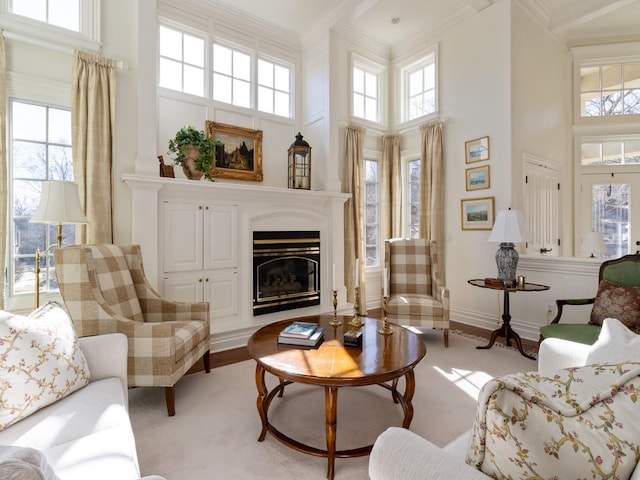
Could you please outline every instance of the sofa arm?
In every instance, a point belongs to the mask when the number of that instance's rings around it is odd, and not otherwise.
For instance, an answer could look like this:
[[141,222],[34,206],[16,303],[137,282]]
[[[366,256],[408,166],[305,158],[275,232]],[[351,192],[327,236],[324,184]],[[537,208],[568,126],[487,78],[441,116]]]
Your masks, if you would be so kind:
[[118,333],[108,334],[79,338],[80,346],[88,364],[91,376],[91,381],[95,381],[107,378],[115,377],[119,378],[122,384],[125,397],[127,399],[127,369],[128,339],[124,334]]
[[557,338],[547,338],[539,345],[538,362],[538,373],[543,376],[552,377],[554,371],[566,368],[585,365],[591,346],[585,344]]
[[481,472],[463,462],[412,432],[398,427],[390,427],[377,438],[370,455],[369,464],[369,476],[371,480],[403,480],[410,479],[414,480],[447,479],[484,480],[489,478]]

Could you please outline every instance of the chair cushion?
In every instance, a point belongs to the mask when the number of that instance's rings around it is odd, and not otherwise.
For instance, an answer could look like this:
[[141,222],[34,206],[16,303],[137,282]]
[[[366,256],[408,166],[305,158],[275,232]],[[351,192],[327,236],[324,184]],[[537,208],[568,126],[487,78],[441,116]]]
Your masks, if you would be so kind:
[[442,304],[429,296],[413,294],[406,294],[402,295],[394,295],[390,297],[388,304],[388,312],[390,316],[409,317],[443,317],[444,313]]
[[612,283],[604,280],[600,282],[597,295],[596,295],[589,323],[601,326],[604,318],[615,318],[624,324],[635,331],[640,321],[640,287],[629,287]]
[[600,333],[601,327],[597,325],[585,324],[561,323],[557,323],[544,326],[540,328],[540,333],[543,338],[558,338],[588,345],[593,345],[596,341]]
[[60,305],[51,302],[38,309],[29,318],[0,310],[0,360],[0,431],[27,417],[38,410],[63,398],[88,384],[90,379],[90,372],[85,358],[82,352],[70,318]]
[[587,364],[621,363],[628,361],[633,361],[640,362],[640,336],[632,332],[623,324],[616,319],[610,318],[605,319],[597,341],[592,346],[586,360]]
[[124,255],[118,246],[109,244],[90,245],[96,276],[96,282],[107,304],[118,314],[125,318],[136,321],[144,322],[144,317],[133,281]]

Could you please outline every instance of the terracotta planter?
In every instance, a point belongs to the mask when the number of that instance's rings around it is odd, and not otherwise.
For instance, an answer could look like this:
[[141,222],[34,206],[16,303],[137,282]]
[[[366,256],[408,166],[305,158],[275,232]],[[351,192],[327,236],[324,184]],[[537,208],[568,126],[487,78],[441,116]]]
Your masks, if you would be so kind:
[[194,159],[198,157],[199,153],[199,149],[192,147],[188,147],[189,151],[185,153],[185,158],[182,164],[182,168],[185,175],[188,179],[193,180],[201,180],[205,173],[195,169]]

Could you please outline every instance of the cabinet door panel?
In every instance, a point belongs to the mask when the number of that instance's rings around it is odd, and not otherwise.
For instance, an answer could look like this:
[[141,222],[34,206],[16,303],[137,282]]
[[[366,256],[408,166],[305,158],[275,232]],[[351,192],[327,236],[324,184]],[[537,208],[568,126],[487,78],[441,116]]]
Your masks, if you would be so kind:
[[204,225],[205,233],[204,254],[204,269],[237,268],[237,207],[230,205],[204,205]]
[[211,318],[216,318],[234,315],[238,314],[238,274],[234,271],[229,272],[205,272],[205,280],[204,284],[205,290],[205,301],[210,301]]
[[202,270],[203,220],[203,206],[192,203],[180,203],[166,202],[163,209],[164,234],[163,241],[163,264],[164,272],[174,272],[181,271]]
[[190,273],[180,273],[168,276],[163,279],[163,297],[172,301],[193,302],[199,302],[203,301],[203,287],[204,279],[201,272]]

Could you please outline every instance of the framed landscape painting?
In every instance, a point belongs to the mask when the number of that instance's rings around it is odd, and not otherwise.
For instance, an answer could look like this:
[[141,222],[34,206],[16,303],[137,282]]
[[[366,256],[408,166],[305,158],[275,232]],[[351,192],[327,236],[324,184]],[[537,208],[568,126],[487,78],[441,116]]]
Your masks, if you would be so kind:
[[489,165],[479,167],[466,169],[466,190],[469,191],[486,189],[490,188],[490,169]]
[[482,197],[484,198],[465,199],[461,200],[462,230],[491,230],[494,222],[494,197]]
[[259,130],[253,130],[246,128],[223,124],[211,121],[206,121],[206,131],[212,139],[222,143],[216,147],[215,163],[210,173],[213,178],[223,178],[254,181],[263,181],[262,158],[262,140],[263,132]]
[[482,161],[489,160],[490,156],[489,136],[483,137],[465,142],[466,163],[470,163]]

